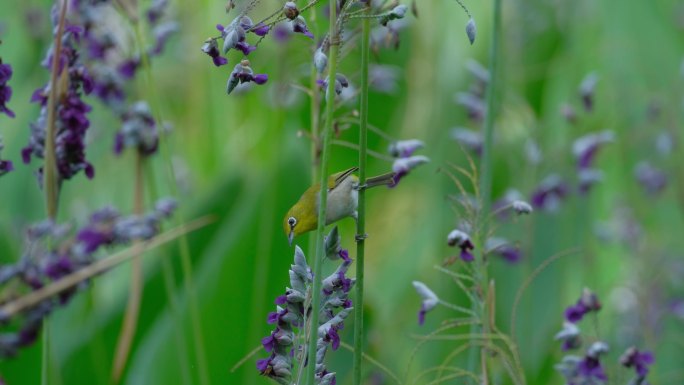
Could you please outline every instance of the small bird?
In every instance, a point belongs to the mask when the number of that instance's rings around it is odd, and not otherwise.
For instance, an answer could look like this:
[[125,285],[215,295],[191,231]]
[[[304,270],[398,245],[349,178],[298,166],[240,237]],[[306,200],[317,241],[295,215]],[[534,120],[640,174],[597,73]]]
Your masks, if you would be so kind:
[[[357,220],[358,190],[383,185],[393,185],[395,173],[391,172],[367,179],[365,185],[360,186],[358,177],[352,174],[359,169],[354,167],[344,171],[332,174],[328,178],[327,186],[328,190],[326,218],[326,225],[330,224],[347,217],[351,217]],[[317,229],[320,194],[320,183],[316,183],[305,191],[296,204],[290,208],[283,222],[284,230],[291,245],[295,236]]]

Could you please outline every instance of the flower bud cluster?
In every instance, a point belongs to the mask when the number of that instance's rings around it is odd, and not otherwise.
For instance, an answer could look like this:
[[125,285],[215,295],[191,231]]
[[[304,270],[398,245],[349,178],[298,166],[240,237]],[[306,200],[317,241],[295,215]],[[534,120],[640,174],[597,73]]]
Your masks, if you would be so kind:
[[[305,327],[305,318],[310,310],[311,293],[313,285],[313,275],[302,250],[296,245],[293,265],[290,269],[290,287],[286,288],[285,294],[275,298],[276,310],[268,315],[267,322],[276,326],[269,336],[264,337],[261,342],[269,357],[257,361],[256,365],[259,372],[281,384],[291,384],[293,379],[294,360],[299,361],[299,365],[305,365],[307,355],[305,349],[306,341],[299,341],[295,331]],[[326,238],[325,246],[327,258],[333,260],[343,259],[336,271],[322,281],[321,304],[317,329],[315,380],[317,385],[330,385],[335,383],[335,373],[327,371],[324,361],[328,349],[337,350],[340,345],[339,331],[344,328],[344,321],[353,309],[348,294],[356,281],[346,277],[346,273],[352,262],[346,251],[340,248],[339,234],[336,226]]]

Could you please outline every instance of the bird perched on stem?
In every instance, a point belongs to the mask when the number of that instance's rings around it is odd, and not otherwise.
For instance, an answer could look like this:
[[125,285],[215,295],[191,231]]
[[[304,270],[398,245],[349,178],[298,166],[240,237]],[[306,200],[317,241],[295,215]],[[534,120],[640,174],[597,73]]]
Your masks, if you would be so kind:
[[[351,217],[357,220],[358,190],[383,185],[394,185],[395,172],[391,172],[367,179],[365,185],[360,186],[358,177],[352,174],[359,169],[354,167],[344,171],[332,174],[328,178],[327,186],[328,190],[326,218],[326,225],[330,224],[347,217]],[[290,208],[285,217],[283,223],[285,233],[288,237],[289,242],[291,245],[294,237],[313,230],[317,228],[320,196],[320,183],[316,183],[306,190],[295,205]]]

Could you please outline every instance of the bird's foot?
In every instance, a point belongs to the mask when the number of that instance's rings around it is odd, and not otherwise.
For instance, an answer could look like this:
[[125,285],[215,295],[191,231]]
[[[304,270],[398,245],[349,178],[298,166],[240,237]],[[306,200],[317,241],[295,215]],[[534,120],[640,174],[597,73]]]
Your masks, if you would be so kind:
[[355,185],[353,188],[358,191],[364,190],[369,186],[366,184],[362,184],[364,185]]

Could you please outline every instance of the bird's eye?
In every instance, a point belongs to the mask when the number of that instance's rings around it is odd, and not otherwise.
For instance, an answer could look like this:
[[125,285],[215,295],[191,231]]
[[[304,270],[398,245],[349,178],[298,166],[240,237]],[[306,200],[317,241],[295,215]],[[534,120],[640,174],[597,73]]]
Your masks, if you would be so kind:
[[296,225],[297,221],[294,217],[289,217],[288,222],[288,224],[291,226],[289,227],[294,227]]

